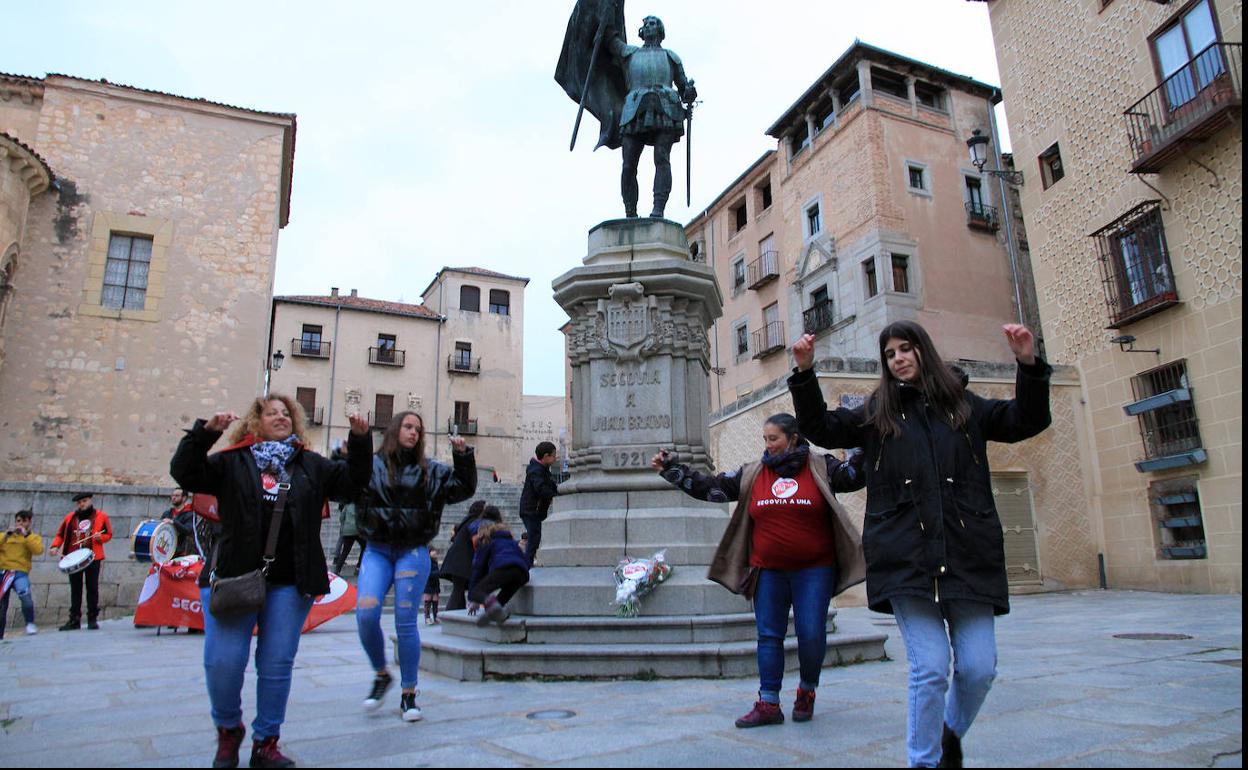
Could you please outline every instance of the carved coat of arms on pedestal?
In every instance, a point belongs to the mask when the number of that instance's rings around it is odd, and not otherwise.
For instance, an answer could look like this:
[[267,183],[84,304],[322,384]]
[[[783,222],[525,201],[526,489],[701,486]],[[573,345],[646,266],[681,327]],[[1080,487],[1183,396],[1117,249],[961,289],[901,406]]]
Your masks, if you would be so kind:
[[643,356],[645,344],[654,332],[654,318],[657,314],[657,297],[646,297],[644,287],[640,282],[612,285],[609,290],[609,299],[598,301],[597,313],[606,330],[606,341],[611,352],[621,361],[639,361]]

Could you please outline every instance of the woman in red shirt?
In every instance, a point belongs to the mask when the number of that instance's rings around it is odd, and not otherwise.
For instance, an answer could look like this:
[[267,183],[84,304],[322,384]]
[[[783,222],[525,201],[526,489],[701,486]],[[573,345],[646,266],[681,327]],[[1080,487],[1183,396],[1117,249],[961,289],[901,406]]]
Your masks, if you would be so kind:
[[853,492],[864,486],[860,455],[852,452],[846,462],[829,455],[812,457],[807,441],[799,435],[794,416],[783,413],[771,416],[763,426],[764,453],[760,461],[714,476],[692,470],[664,450],[654,457],[651,464],[668,481],[696,499],[737,503],[707,577],[754,601],[758,638],[759,698],[750,712],[736,721],[736,727],[745,728],[784,722],[779,699],[785,664],[784,641],[792,608],[798,641],[801,678],[792,714],[794,722],[812,719],[815,693],[826,652],[827,616],[831,598],[866,578],[860,532],[834,497],[834,492]]

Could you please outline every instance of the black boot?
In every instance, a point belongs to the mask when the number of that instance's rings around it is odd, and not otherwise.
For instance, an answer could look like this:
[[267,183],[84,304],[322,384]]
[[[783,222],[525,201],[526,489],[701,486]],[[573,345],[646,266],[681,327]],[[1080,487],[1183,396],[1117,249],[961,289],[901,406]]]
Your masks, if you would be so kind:
[[63,631],[80,630],[81,628],[80,619],[75,618],[71,618],[57,630]]
[[963,768],[963,757],[960,739],[954,731],[946,724],[943,728],[941,742],[942,754],[938,767],[947,768]]

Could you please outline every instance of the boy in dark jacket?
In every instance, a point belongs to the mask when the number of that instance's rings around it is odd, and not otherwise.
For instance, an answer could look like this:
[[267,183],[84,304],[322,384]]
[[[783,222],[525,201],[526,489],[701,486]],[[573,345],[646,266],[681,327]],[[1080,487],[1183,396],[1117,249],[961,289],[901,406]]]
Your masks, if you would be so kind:
[[541,542],[541,525],[547,517],[551,501],[558,493],[557,485],[549,469],[557,460],[557,450],[554,444],[544,440],[535,447],[535,456],[529,463],[521,496],[519,510],[520,517],[525,526],[529,541],[525,552],[530,568],[534,564],[537,551]]
[[475,615],[482,606],[486,610],[477,617],[477,625],[482,626],[489,622],[494,622],[501,626],[511,614],[505,606],[518,590],[529,581],[529,560],[512,537],[512,533],[502,523],[488,523],[481,526],[474,537],[475,554],[473,562],[473,574],[468,595],[469,603],[469,614]]

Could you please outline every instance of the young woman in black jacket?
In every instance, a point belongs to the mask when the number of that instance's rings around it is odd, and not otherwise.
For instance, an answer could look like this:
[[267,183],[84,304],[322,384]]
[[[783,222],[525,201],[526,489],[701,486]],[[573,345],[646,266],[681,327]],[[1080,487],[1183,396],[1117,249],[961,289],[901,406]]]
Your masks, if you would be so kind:
[[[987,400],[967,391],[964,382],[944,363],[926,331],[917,323],[905,321],[889,325],[880,333],[881,380],[864,407],[828,411],[813,370],[813,337],[806,335],[793,346],[797,370],[789,382],[800,427],[811,442],[824,447],[864,446],[866,450],[867,502],[863,533],[869,606],[876,611],[894,613],[906,647],[910,670],[907,745],[911,766],[961,767],[961,741],[979,710],[997,673],[994,616],[1009,612],[1002,527],[994,506],[986,442],[1017,442],[1036,436],[1050,424],[1049,389],[1050,367],[1036,355],[1033,334],[1022,325],[1004,325],[1004,335],[1019,364],[1014,400]],[[952,692],[949,681],[951,644],[953,655]]]
[[395,626],[398,639],[402,693],[400,711],[404,721],[417,721],[423,716],[415,701],[420,653],[419,619],[421,614],[421,597],[432,570],[427,545],[439,532],[443,505],[467,500],[476,490],[476,469],[473,451],[460,436],[450,437],[454,467],[425,457],[425,436],[422,417],[408,410],[395,416],[387,428],[380,448],[372,459],[371,478],[357,505],[358,530],[366,545],[358,578],[357,623],[361,643],[376,673],[370,693],[362,704],[367,711],[378,708],[392,683],[385,656],[385,641],[381,626],[382,604],[392,585],[395,590]]
[[[351,416],[351,445],[359,461],[340,464],[305,449],[304,414],[295,400],[274,394],[255,400],[232,436],[232,446],[209,456],[208,451],[237,416],[229,412],[196,422],[179,444],[171,464],[171,475],[185,491],[216,495],[222,530],[210,557],[217,578],[235,577],[265,567],[268,591],[261,611],[217,617],[210,610],[210,570],[200,573],[201,599],[205,621],[204,664],[213,720],[218,729],[218,748],[213,767],[236,767],[243,736],[241,694],[254,628],[256,632],[257,713],[253,723],[252,767],[289,767],[295,764],[279,752],[277,744],[289,694],[293,664],[302,630],[315,597],[329,592],[328,569],[320,540],[321,512],[327,498],[348,500],[369,480],[367,420]],[[265,547],[278,499],[283,503],[274,561],[265,563]]]

